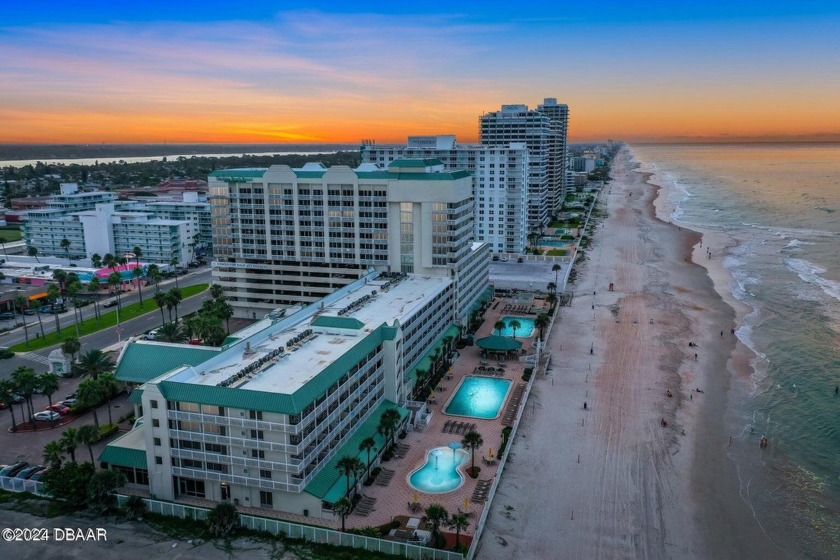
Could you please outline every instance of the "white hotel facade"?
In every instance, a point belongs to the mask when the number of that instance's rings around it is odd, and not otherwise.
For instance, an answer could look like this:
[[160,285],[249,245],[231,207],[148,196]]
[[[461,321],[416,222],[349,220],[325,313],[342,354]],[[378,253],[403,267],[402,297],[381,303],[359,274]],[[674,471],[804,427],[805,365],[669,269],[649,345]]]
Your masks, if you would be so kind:
[[275,309],[314,303],[372,271],[408,273],[452,278],[457,302],[456,319],[461,325],[467,321],[469,306],[487,284],[490,245],[474,242],[474,211],[472,177],[468,171],[447,171],[438,159],[402,159],[393,161],[386,170],[367,163],[354,170],[346,166],[325,167],[314,162],[296,170],[281,164],[265,169],[237,169],[212,172],[208,180],[213,223],[214,281],[221,286],[237,317],[258,318]]
[[527,242],[528,227],[527,218],[529,156],[527,146],[522,142],[513,142],[501,145],[457,144],[454,135],[438,135],[434,136],[409,136],[406,146],[387,146],[365,145],[361,147],[361,161],[386,167],[396,159],[411,158],[436,158],[442,161],[447,170],[468,170],[473,176],[473,195],[475,206],[475,239],[489,244],[492,253],[523,253]]

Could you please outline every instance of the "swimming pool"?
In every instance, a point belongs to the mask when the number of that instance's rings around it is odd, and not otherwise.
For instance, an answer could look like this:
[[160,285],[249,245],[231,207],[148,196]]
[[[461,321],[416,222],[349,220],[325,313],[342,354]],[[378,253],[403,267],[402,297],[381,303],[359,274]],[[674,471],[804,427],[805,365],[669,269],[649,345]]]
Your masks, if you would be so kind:
[[514,331],[510,327],[510,322],[513,320],[517,320],[521,326],[515,332],[516,337],[527,338],[533,334],[534,330],[534,319],[529,317],[504,316],[501,320],[505,322],[506,326],[500,333],[494,329],[494,334],[499,334],[502,336],[514,336]]
[[498,417],[512,383],[511,379],[476,376],[466,376],[461,382],[457,390],[448,403],[444,411],[445,414],[487,419],[492,419]]
[[572,240],[562,240],[561,238],[553,237],[543,237],[537,244],[538,246],[559,247],[563,247],[572,246],[575,242]]
[[458,467],[465,462],[469,454],[461,449],[451,449],[447,447],[437,447],[428,451],[426,458],[426,463],[411,473],[408,477],[409,484],[415,489],[428,493],[443,493],[450,492],[460,487],[464,480],[463,475],[458,471]]

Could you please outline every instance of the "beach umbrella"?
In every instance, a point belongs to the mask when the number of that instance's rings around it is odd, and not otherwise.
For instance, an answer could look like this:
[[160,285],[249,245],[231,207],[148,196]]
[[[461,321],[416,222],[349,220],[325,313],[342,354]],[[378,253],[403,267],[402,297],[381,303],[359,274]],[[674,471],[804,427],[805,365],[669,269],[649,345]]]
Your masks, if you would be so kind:
[[449,448],[453,450],[453,459],[455,456],[457,448],[458,450],[461,446],[462,445],[458,442],[451,442],[448,446]]
[[493,458],[493,452],[492,447],[490,447],[488,453],[488,458]]
[[418,503],[419,499],[418,493],[415,491],[412,496],[412,503]]
[[465,498],[464,503],[465,513],[468,513],[469,511],[469,498]]

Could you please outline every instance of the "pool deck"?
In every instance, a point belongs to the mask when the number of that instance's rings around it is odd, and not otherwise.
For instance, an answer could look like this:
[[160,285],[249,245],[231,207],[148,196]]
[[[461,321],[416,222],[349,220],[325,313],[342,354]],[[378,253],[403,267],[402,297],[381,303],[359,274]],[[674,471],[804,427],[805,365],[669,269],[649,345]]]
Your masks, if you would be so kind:
[[[473,503],[472,496],[480,480],[493,480],[498,474],[498,463],[495,456],[501,442],[505,416],[504,412],[516,387],[525,383],[521,378],[525,367],[512,353],[506,361],[504,377],[513,381],[500,416],[494,419],[484,419],[443,414],[443,410],[453,392],[465,376],[474,375],[476,368],[483,365],[499,367],[496,359],[483,359],[479,347],[469,346],[458,350],[459,356],[451,368],[452,378],[442,380],[438,386],[437,397],[427,405],[433,414],[430,424],[422,430],[410,431],[404,439],[396,441],[411,446],[405,456],[381,463],[382,467],[396,472],[388,486],[361,486],[362,494],[376,499],[373,509],[366,517],[353,513],[345,519],[348,529],[389,523],[396,516],[423,517],[425,508],[434,503],[442,505],[451,515],[465,510],[465,500],[469,500],[469,517],[470,525],[461,535],[471,535],[486,503]],[[443,433],[444,424],[454,420],[475,424],[485,443],[475,454],[475,463],[481,470],[477,479],[472,479],[462,470],[466,481],[461,487],[449,493],[439,494],[427,494],[413,488],[407,480],[411,472],[425,463],[427,452],[434,447],[445,446],[452,442],[460,442],[464,434]],[[475,339],[491,335],[495,323],[502,317],[510,314],[506,307],[514,301],[497,297],[486,312],[484,322],[474,335]],[[527,354],[535,340],[536,329],[531,338],[517,337]],[[548,311],[548,303],[535,298],[532,307],[535,312]],[[413,512],[407,507],[416,493],[421,508]],[[493,465],[483,461],[492,447],[494,457]],[[461,469],[467,469],[472,463],[469,457]]]

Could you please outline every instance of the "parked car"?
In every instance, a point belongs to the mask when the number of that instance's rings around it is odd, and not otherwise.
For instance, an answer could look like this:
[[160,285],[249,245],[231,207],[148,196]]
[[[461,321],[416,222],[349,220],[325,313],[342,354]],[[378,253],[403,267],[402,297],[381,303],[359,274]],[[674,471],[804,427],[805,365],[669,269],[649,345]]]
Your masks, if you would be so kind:
[[57,311],[60,313],[66,310],[64,306],[55,306],[55,311],[53,305],[45,305],[38,308],[38,313],[45,314],[51,314]]
[[499,259],[503,262],[507,262],[508,261],[508,257],[502,257]]
[[63,416],[70,413],[70,406],[61,402],[55,403],[45,410],[51,410],[58,413]]
[[34,315],[38,313],[38,310],[35,308],[26,308],[23,312],[23,314],[29,316]]
[[16,475],[19,471],[30,465],[26,461],[21,461],[7,466],[0,471],[0,477],[12,477]]
[[12,402],[16,404],[20,404],[24,402],[25,398],[21,396],[16,394],[12,394],[11,396]]
[[19,471],[15,476],[15,478],[22,479],[27,479],[29,478],[38,471],[44,469],[43,465],[36,465],[34,466],[29,466]]
[[37,471],[30,476],[29,479],[35,481],[40,481],[44,474],[46,473],[51,469],[48,467],[46,468],[42,468],[41,470]]
[[66,407],[71,408],[77,403],[77,399],[73,397],[74,398],[67,398],[63,400],[58,403]]
[[106,308],[114,307],[118,305],[118,301],[115,299],[113,299],[103,304],[103,307]]
[[60,419],[61,415],[57,412],[46,410],[33,414],[33,418],[37,421],[54,421]]
[[65,395],[65,399],[74,399],[74,401],[77,397],[77,393],[75,392],[67,395]]
[[0,312],[0,320],[14,320],[16,315],[15,313],[10,311],[5,311],[7,312]]

